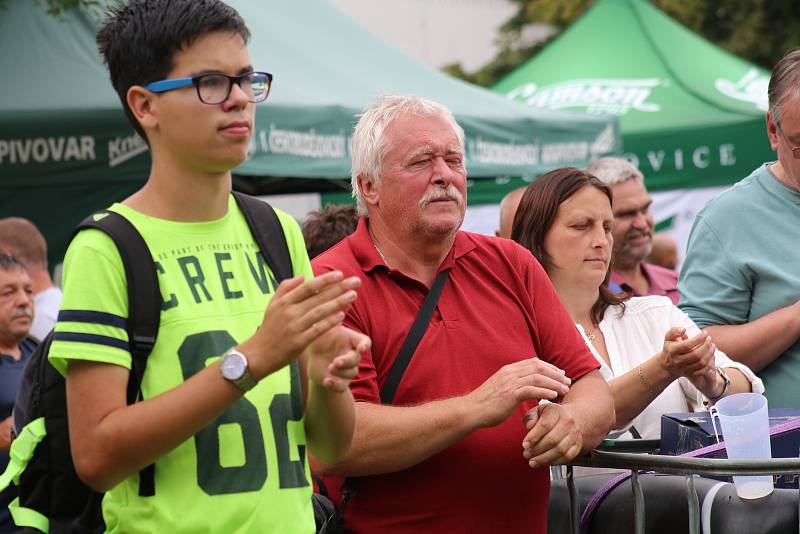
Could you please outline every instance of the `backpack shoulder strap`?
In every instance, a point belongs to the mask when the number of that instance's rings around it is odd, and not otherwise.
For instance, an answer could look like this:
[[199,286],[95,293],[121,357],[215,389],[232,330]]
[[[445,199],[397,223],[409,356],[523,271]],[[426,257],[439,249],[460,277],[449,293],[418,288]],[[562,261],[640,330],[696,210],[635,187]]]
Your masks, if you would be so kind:
[[[129,220],[113,211],[103,210],[87,217],[73,232],[72,238],[83,229],[92,228],[105,232],[114,242],[119,252],[125,272],[128,298],[128,311],[127,330],[132,361],[132,371],[129,378],[127,390],[127,400],[129,405],[141,398],[141,385],[148,358],[157,338],[159,328],[161,308],[161,298],[155,265],[149,249],[141,234]],[[151,496],[155,494],[154,475],[154,465],[152,464],[140,470],[139,496]]]
[[160,318],[160,294],[157,276],[152,256],[143,238],[133,224],[124,217],[112,211],[104,210],[87,217],[73,232],[73,238],[80,230],[92,228],[104,231],[114,242],[121,257],[127,282],[128,308],[127,330],[132,358],[132,371],[128,386],[127,398],[129,404],[135,402],[141,393],[141,384],[148,357],[155,343],[158,333]]
[[245,217],[265,260],[271,269],[278,283],[293,276],[293,269],[291,257],[281,223],[275,211],[268,203],[254,197],[233,190],[232,193]]

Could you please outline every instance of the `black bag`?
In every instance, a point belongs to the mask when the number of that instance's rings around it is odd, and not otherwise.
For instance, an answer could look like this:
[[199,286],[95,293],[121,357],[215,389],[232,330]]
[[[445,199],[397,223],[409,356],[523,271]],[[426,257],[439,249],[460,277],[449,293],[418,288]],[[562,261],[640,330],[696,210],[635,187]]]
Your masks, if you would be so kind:
[[321,478],[312,474],[312,478],[317,485],[319,492],[312,493],[312,504],[316,528],[316,532],[320,534],[334,534],[341,531],[334,531],[332,528],[332,521],[329,519],[336,516],[337,510],[335,505],[328,495],[327,489],[324,484]]
[[[6,471],[0,478],[0,492],[13,481],[17,483],[20,497],[10,507],[15,521],[23,532],[49,532],[53,534],[85,534],[105,531],[101,509],[102,494],[94,491],[80,481],[73,464],[69,441],[64,378],[49,364],[48,355],[54,334],[50,332],[29,359],[14,407],[14,425],[17,438],[12,446],[11,461]],[[73,233],[73,237],[84,228],[96,228],[108,234],[118,248],[125,271],[129,302],[128,334],[132,359],[132,367],[127,390],[127,400],[129,404],[141,399],[140,386],[149,354],[153,347],[158,333],[161,299],[153,259],[141,235],[127,219],[113,212],[103,211],[86,218]],[[278,282],[293,275],[291,258],[283,231],[276,213],[268,204],[252,197],[234,192],[235,197],[265,260]],[[154,468],[150,466],[140,472],[139,495],[154,495]],[[69,320],[70,311],[61,311],[59,318]]]

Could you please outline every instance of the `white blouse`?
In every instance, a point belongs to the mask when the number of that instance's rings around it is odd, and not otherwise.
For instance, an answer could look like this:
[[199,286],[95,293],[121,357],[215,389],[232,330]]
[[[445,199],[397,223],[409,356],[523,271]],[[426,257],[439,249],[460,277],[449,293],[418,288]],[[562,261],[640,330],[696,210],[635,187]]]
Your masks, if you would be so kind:
[[[600,372],[607,382],[635,368],[662,350],[666,332],[673,326],[683,326],[686,330],[686,335],[690,338],[700,333],[699,329],[687,315],[672,304],[669,298],[662,296],[632,297],[625,302],[624,314],[620,316],[620,306],[609,306],[599,327],[603,334],[611,364],[610,368],[588,339],[581,325],[576,325],[592,353],[601,365]],[[703,409],[703,395],[684,376],[673,382],[640,413],[631,423],[644,439],[660,438],[662,413],[690,412],[690,404],[696,412]],[[751,381],[753,392],[764,393],[763,382],[745,365],[732,360],[720,350],[716,350],[715,365],[724,368],[737,368]],[[631,437],[627,432],[622,438]]]

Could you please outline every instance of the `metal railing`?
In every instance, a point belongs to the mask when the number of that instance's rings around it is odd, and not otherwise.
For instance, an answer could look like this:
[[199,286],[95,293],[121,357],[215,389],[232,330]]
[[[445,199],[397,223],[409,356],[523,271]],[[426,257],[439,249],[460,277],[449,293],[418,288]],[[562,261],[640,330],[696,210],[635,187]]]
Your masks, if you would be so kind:
[[[739,460],[704,458],[692,458],[651,454],[609,452],[594,450],[588,455],[577,458],[567,465],[566,483],[568,490],[571,534],[580,534],[580,515],[578,493],[574,479],[573,466],[600,468],[612,468],[630,470],[633,497],[634,527],[636,534],[644,534],[645,514],[644,495],[639,478],[639,471],[652,471],[669,474],[682,475],[686,477],[686,494],[689,511],[689,534],[701,534],[700,505],[694,482],[694,475],[718,476],[765,475],[783,475],[800,473],[800,458],[773,459],[767,460]],[[798,498],[798,532],[800,532],[800,492]]]

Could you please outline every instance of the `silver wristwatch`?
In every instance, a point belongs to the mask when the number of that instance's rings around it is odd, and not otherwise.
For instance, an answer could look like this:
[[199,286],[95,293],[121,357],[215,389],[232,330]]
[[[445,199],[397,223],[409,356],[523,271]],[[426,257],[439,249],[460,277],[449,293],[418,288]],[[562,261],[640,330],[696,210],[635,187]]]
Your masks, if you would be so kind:
[[255,387],[257,383],[252,377],[249,372],[248,360],[245,355],[233,348],[224,353],[220,361],[220,369],[222,377],[231,382],[242,390],[247,391]]

